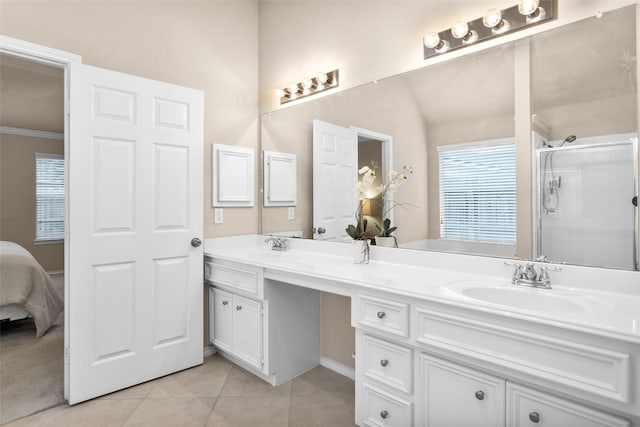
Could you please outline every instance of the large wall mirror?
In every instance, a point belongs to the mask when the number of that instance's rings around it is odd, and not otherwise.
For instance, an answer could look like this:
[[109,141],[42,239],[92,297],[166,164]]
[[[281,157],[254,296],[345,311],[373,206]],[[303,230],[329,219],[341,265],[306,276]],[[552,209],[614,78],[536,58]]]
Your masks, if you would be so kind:
[[[638,211],[637,207],[638,155],[638,105],[636,59],[636,4],[512,42],[263,115],[261,123],[261,149],[296,154],[298,163],[298,202],[293,220],[287,207],[262,207],[262,233],[301,231],[305,238],[313,238],[313,120],[319,120],[347,128],[354,127],[392,137],[392,169],[412,168],[408,181],[394,192],[394,201],[404,205],[393,210],[394,233],[401,247],[549,261],[632,270],[638,270]],[[370,163],[370,159],[361,159],[359,166]],[[359,152],[371,152],[364,144]]]

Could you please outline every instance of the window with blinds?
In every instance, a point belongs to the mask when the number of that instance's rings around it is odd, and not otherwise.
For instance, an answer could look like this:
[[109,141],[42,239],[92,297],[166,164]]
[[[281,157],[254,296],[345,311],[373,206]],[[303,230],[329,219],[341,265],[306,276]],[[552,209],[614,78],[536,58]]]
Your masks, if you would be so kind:
[[35,191],[36,197],[36,234],[35,241],[60,240],[64,238],[64,155],[35,153],[36,187]]
[[515,147],[514,138],[438,147],[440,168],[440,238],[445,239],[455,239],[493,242],[516,243],[516,178]]

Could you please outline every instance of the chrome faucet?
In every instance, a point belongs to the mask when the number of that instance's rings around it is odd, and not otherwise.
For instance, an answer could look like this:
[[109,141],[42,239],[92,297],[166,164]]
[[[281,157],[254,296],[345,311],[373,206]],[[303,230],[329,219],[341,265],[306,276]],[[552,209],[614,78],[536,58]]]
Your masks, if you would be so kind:
[[551,289],[551,283],[548,271],[561,271],[560,267],[545,265],[541,265],[539,268],[539,273],[536,269],[536,265],[532,262],[524,263],[509,261],[505,261],[504,264],[515,267],[512,278],[512,284],[516,285]]
[[265,244],[271,242],[272,246],[271,247],[272,250],[279,251],[286,251],[286,239],[278,237],[270,237],[265,240]]

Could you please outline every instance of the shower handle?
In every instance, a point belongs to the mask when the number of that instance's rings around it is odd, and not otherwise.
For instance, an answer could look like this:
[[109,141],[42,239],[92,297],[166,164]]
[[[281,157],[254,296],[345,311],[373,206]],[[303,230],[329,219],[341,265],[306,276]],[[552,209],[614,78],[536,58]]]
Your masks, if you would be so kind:
[[632,202],[633,206],[637,207],[638,205],[638,196],[634,196],[632,199]]

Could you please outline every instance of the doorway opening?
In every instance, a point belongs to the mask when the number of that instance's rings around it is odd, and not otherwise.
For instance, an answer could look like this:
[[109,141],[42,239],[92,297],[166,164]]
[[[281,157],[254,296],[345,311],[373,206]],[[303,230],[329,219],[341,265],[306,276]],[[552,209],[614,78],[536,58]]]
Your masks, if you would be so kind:
[[64,345],[65,217],[65,70],[60,67],[9,54],[3,50],[0,54],[0,86],[2,93],[0,104],[0,195],[0,234],[3,278],[0,291],[0,319],[2,323],[0,330],[0,381],[4,390],[0,402],[0,425],[64,402]]

